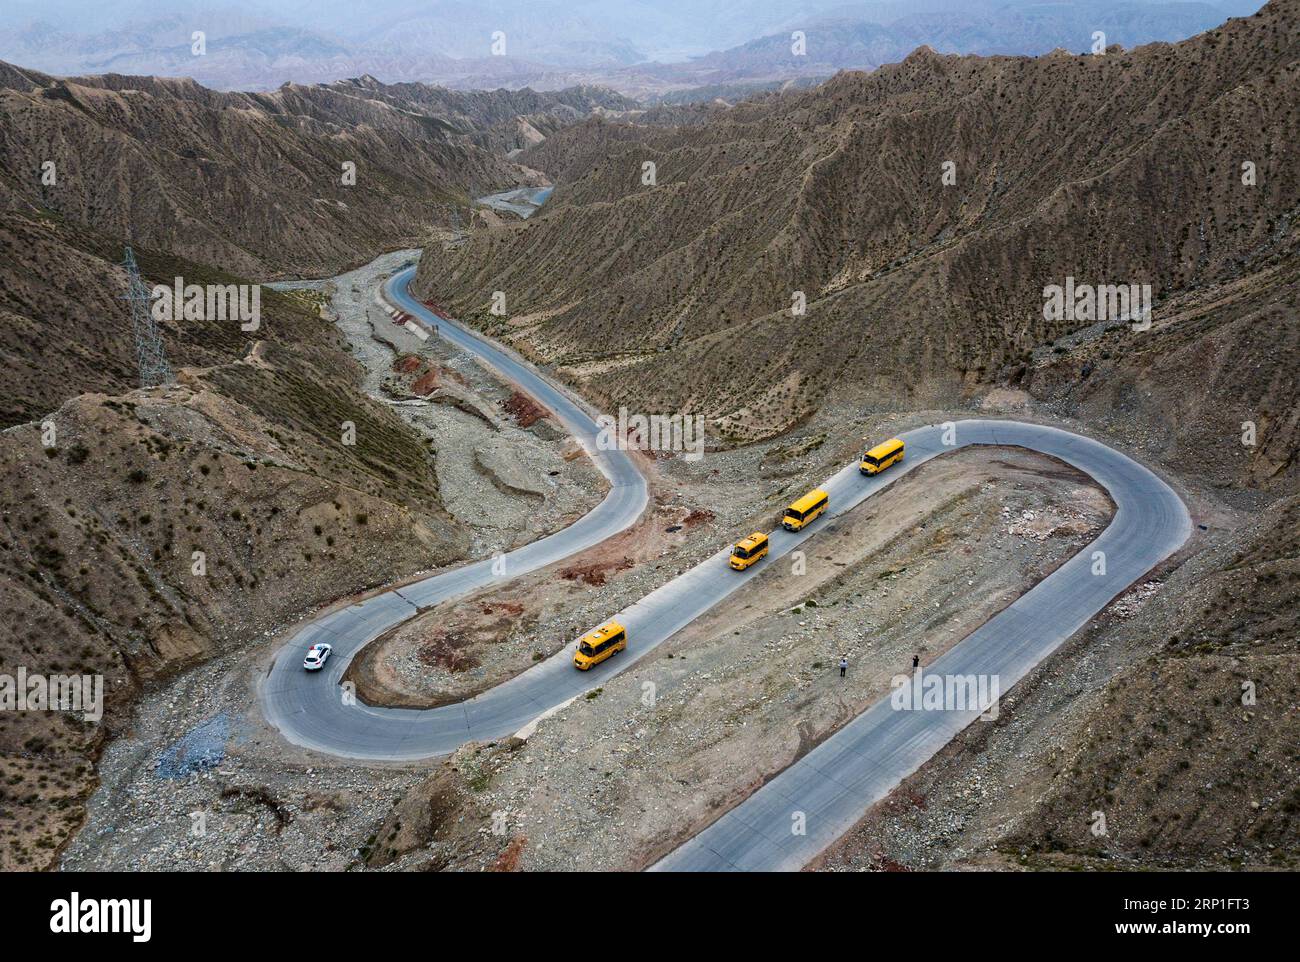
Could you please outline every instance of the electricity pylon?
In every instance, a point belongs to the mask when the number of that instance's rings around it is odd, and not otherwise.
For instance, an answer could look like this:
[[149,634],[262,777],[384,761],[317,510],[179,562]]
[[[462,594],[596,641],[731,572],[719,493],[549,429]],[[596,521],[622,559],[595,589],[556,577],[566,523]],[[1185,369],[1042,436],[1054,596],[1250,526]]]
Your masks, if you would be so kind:
[[122,264],[128,274],[128,292],[124,298],[130,302],[132,316],[134,337],[141,387],[153,387],[172,383],[174,378],[166,356],[159,329],[150,309],[152,297],[140,274],[132,249],[128,245],[125,249],[125,258]]

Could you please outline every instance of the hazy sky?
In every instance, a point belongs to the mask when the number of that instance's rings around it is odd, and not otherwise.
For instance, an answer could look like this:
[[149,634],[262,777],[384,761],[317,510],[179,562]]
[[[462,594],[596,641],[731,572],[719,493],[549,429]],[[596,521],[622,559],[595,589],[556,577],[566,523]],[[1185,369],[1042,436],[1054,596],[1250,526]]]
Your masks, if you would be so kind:
[[[805,19],[835,7],[850,7],[863,12],[881,5],[872,1],[846,4],[841,0],[565,0],[261,0],[130,0],[106,3],[101,0],[5,0],[0,6],[0,27],[15,27],[37,19],[76,33],[116,30],[128,24],[148,24],[176,16],[194,21],[217,20],[227,29],[242,20],[248,29],[260,24],[281,24],[323,33],[351,42],[363,41],[383,27],[433,18],[441,22],[467,56],[476,46],[487,47],[493,29],[524,31],[543,28],[579,38],[626,39],[652,59],[668,59],[733,46],[793,20]],[[956,0],[917,0],[927,8],[953,6]]]
[[[119,0],[5,0],[0,5],[0,29],[18,27],[40,20],[64,32],[83,35],[118,30],[128,25],[149,26],[170,19],[217,24],[209,30],[232,32],[279,24],[322,33],[349,43],[361,42],[403,23],[438,26],[446,54],[469,56],[487,46],[492,29],[569,37],[574,42],[624,40],[648,59],[673,60],[731,46],[826,14],[857,19],[891,19],[912,12],[948,11],[958,13],[997,7],[1051,6],[1029,0]],[[1203,0],[1231,15],[1253,12],[1260,0]],[[1083,0],[1057,0],[1067,4]]]
[[[220,89],[272,89],[284,82],[326,82],[368,73],[387,81],[416,80],[475,87],[532,85],[544,90],[575,83],[601,83],[635,96],[669,87],[756,80],[781,82],[801,74],[781,61],[793,30],[807,31],[811,62],[822,56],[816,68],[801,75],[828,76],[839,68],[867,69],[901,59],[922,43],[953,53],[1043,53],[1056,46],[1084,50],[1096,28],[1126,46],[1157,40],[1177,40],[1258,8],[1263,0],[709,0],[119,0],[0,0],[0,60],[59,75],[114,73],[191,77]],[[714,51],[730,51],[766,37],[766,54],[742,50],[707,76],[680,65]],[[628,77],[628,71],[646,63],[674,64],[675,77]],[[196,30],[207,44],[201,55],[190,49]],[[495,36],[505,36],[504,50],[493,49]]]

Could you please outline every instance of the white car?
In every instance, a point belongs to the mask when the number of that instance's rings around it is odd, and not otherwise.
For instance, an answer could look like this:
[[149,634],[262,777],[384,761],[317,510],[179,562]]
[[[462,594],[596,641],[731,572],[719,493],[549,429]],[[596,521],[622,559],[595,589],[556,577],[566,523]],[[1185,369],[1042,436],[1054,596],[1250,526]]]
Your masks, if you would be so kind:
[[308,651],[304,660],[304,668],[310,671],[318,670],[322,668],[332,651],[332,647],[328,644],[321,643],[312,646]]

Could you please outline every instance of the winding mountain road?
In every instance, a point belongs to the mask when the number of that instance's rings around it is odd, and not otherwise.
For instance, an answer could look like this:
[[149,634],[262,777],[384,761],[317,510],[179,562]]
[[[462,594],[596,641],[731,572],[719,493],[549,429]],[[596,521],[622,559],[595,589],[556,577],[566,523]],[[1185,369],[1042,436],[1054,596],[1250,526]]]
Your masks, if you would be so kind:
[[[597,425],[582,405],[527,364],[455,323],[434,318],[407,290],[413,267],[389,280],[387,295],[403,311],[438,325],[440,336],[479,357],[546,407],[583,444],[612,485],[604,501],[572,526],[505,555],[504,571],[488,558],[325,614],[302,628],[278,654],[258,693],[266,716],[290,742],[337,756],[376,760],[410,760],[450,753],[466,741],[504,738],[547,711],[609,679],[744,585],[852,508],[926,461],[968,445],[1016,445],[1056,457],[1091,476],[1108,491],[1117,508],[1111,523],[1094,542],[926,668],[929,673],[997,676],[1002,694],[1129,586],[1180,547],[1191,533],[1191,518],[1178,495],[1147,468],[1099,442],[1055,428],[1013,421],[967,420],[906,431],[907,459],[878,477],[863,477],[851,463],[821,486],[831,494],[828,515],[801,532],[773,531],[769,558],[741,573],[727,567],[730,545],[626,609],[608,614],[628,627],[629,649],[582,674],[572,667],[573,644],[507,682],[462,703],[422,710],[345,704],[339,682],[353,656],[378,635],[424,608],[561,560],[633,525],[648,503],[647,482],[626,452],[596,450]],[[978,715],[978,711],[897,711],[886,697],[654,866],[661,870],[771,870],[800,868],[854,824],[867,808],[932,756]],[[320,673],[306,673],[301,666],[306,649],[321,640],[334,645],[334,655]],[[1097,575],[1099,551],[1105,572]]]
[[[1183,545],[1193,529],[1188,510],[1177,494],[1147,468],[1097,441],[1057,429],[1017,422],[976,420],[952,424],[955,445],[988,444],[1022,446],[1055,457],[1088,474],[1106,489],[1117,507],[1114,518],[1100,536],[1030,590],[923,669],[926,676],[995,678],[1003,694],[1132,584]],[[886,696],[653,867],[657,871],[798,870],[847,831],[866,811],[980,715],[982,710],[897,710]],[[907,460],[900,466],[908,470],[945,451],[941,427],[928,427],[900,435],[907,443]]]
[[[567,391],[542,377],[532,366],[453,322],[438,318],[408,292],[414,267],[395,273],[386,286],[387,296],[398,308],[437,327],[441,337],[485,362],[549,410],[580,443],[611,484],[604,501],[569,527],[494,559],[488,558],[383,593],[327,613],[301,628],[278,655],[258,691],[265,716],[291,743],[341,757],[377,760],[410,760],[450,753],[467,740],[499,738],[514,732],[547,709],[591,688],[627,663],[615,658],[584,674],[571,666],[572,651],[552,658],[484,694],[461,703],[426,710],[368,706],[358,699],[345,701],[340,683],[350,660],[368,643],[421,610],[559,561],[599,543],[634,524],[648,504],[647,481],[628,452],[596,449],[598,429],[593,417]],[[320,671],[308,673],[301,666],[306,650],[321,641],[333,645],[333,654]]]

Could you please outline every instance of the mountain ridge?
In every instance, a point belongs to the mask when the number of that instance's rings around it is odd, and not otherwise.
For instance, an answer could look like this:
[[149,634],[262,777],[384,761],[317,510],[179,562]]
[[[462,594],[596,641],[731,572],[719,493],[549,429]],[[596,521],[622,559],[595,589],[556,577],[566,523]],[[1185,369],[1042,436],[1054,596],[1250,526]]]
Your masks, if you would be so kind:
[[[1294,286],[1264,270],[1296,259],[1296,239],[1289,227],[1300,200],[1293,162],[1297,77],[1296,3],[1287,1],[1178,45],[1157,44],[1102,56],[962,57],[922,51],[871,74],[844,72],[814,91],[767,97],[709,113],[704,125],[658,127],[590,119],[520,154],[519,160],[551,174],[559,183],[546,207],[526,224],[485,231],[421,266],[417,287],[560,371],[604,405],[704,413],[719,436],[743,442],[779,433],[809,414],[831,390],[862,393],[882,405],[953,402],[1001,381],[1021,388],[1052,381],[1053,343],[1086,325],[1046,318],[1042,291],[1072,275],[1082,283],[1139,283],[1152,287],[1158,324],[1148,340],[1120,324],[1094,352],[1086,394],[1174,330],[1161,322],[1211,289],[1259,272],[1259,309],[1276,324],[1271,297],[1294,298]],[[1285,389],[1270,381],[1257,396],[1231,398],[1234,411],[1284,408]],[[504,291],[514,319],[506,324],[485,310],[493,290]],[[1189,427],[1184,443],[1205,444],[1208,425]],[[789,307],[799,290],[807,296],[807,315],[794,317]],[[645,162],[656,163],[657,185],[642,185]],[[1240,164],[1250,160],[1257,179],[1247,187]],[[956,184],[943,185],[944,163],[955,164]],[[905,378],[872,375],[877,368],[908,373]],[[620,377],[602,374],[617,357]]]
[[[13,133],[0,144],[0,209],[47,210],[117,236],[251,276],[321,276],[364,262],[380,251],[420,242],[429,228],[459,223],[471,210],[471,195],[536,183],[536,175],[505,158],[505,150],[525,146],[519,123],[550,133],[598,108],[627,106],[624,99],[592,87],[546,95],[527,91],[467,94],[414,85],[391,86],[347,81],[323,86],[286,85],[269,94],[215,92],[189,79],[116,76],[58,78],[0,63],[0,120]],[[54,163],[58,183],[44,186],[40,178],[46,163]],[[345,165],[351,163],[362,189],[344,183]],[[94,169],[93,181],[80,173]]]

